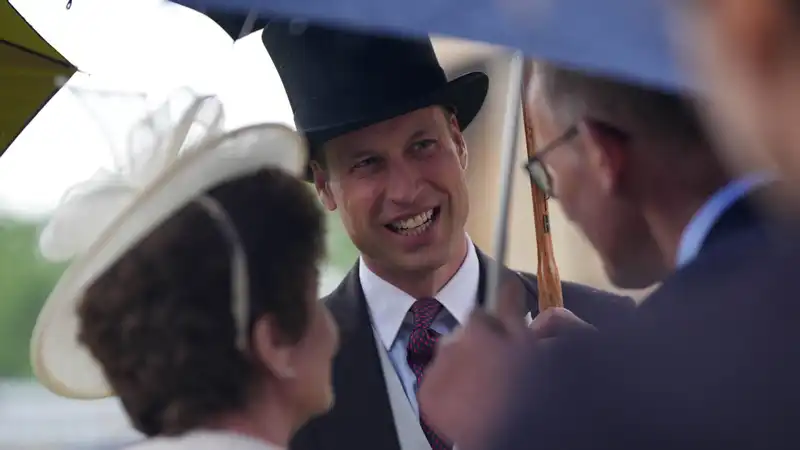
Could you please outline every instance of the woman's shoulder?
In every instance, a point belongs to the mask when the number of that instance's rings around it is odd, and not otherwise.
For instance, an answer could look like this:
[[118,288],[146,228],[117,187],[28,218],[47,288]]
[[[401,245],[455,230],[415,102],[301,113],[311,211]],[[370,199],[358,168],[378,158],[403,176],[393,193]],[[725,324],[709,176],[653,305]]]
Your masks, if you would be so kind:
[[186,448],[191,445],[181,438],[162,438],[153,438],[125,447],[125,450],[176,450]]
[[126,448],[126,450],[181,450],[186,449],[199,450],[224,448],[227,450],[282,450],[281,448],[262,441],[250,438],[246,436],[231,433],[217,432],[204,432],[193,432],[185,435],[173,437],[156,437],[133,445]]

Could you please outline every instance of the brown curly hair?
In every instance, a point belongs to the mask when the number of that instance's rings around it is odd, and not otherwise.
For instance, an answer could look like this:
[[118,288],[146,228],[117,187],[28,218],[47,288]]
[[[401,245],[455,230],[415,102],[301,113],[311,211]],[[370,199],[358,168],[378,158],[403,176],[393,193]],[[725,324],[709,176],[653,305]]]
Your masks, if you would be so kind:
[[[147,435],[175,435],[204,424],[222,414],[243,408],[251,391],[265,375],[265,368],[254,363],[235,347],[235,327],[231,311],[230,249],[218,225],[199,204],[190,204],[168,219],[100,276],[87,291],[79,309],[80,339],[102,366],[108,381],[118,396],[136,428]],[[285,173],[269,169],[232,181],[211,190],[208,194],[221,204],[235,225],[247,254],[250,284],[251,322],[265,314],[272,314],[288,340],[295,342],[302,338],[309,318],[308,293],[319,263],[324,255],[324,216],[311,190],[305,183]]]

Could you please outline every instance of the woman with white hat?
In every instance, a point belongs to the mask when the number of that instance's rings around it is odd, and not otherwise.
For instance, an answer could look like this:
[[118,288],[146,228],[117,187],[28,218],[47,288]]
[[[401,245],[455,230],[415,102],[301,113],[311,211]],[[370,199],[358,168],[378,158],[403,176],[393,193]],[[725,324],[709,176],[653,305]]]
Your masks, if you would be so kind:
[[338,346],[337,331],[325,306],[317,301],[317,267],[324,252],[324,218],[311,191],[297,176],[305,164],[304,143],[296,132],[277,124],[259,125],[222,133],[222,106],[213,98],[195,98],[177,123],[169,122],[170,102],[142,121],[131,134],[130,147],[115,172],[104,172],[69,193],[41,235],[40,248],[50,260],[72,260],[38,318],[31,345],[34,373],[47,388],[62,396],[88,399],[117,395],[136,429],[153,438],[134,446],[138,449],[221,448],[244,450],[285,448],[294,432],[309,419],[328,410],[332,404],[331,363]]

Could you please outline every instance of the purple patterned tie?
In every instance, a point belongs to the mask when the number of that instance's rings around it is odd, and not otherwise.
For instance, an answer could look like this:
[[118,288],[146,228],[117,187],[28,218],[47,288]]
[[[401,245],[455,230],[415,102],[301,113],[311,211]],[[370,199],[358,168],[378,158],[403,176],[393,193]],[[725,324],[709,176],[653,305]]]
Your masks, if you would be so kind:
[[[421,384],[425,368],[432,358],[435,344],[440,335],[430,327],[443,306],[435,298],[424,298],[416,301],[411,309],[413,320],[413,327],[410,337],[407,350],[407,360],[417,379],[417,387]],[[421,426],[433,450],[448,450],[452,447],[435,433],[421,417]]]

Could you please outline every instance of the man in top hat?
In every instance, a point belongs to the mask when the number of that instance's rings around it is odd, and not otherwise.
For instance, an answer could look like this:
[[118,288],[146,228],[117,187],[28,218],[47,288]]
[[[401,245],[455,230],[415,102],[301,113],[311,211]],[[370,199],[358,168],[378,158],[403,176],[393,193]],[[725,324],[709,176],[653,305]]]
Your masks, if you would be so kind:
[[[298,129],[306,134],[312,152],[307,177],[313,182],[326,209],[338,212],[361,257],[339,287],[324,300],[341,327],[341,350],[334,364],[335,405],[331,412],[306,426],[290,446],[295,450],[352,449],[410,450],[452,448],[426,425],[417,408],[416,389],[439,336],[454,330],[483,299],[485,272],[493,261],[474,246],[464,229],[469,209],[466,175],[468,152],[462,132],[477,115],[487,94],[489,80],[485,73],[473,72],[448,82],[429,40],[411,40],[374,36],[311,25],[301,26],[277,19],[266,26],[262,38],[286,89]],[[571,283],[563,283],[565,306],[598,329],[633,310],[633,300]],[[503,268],[500,283],[509,293],[500,311],[521,321],[527,313],[537,314],[537,277]]]

